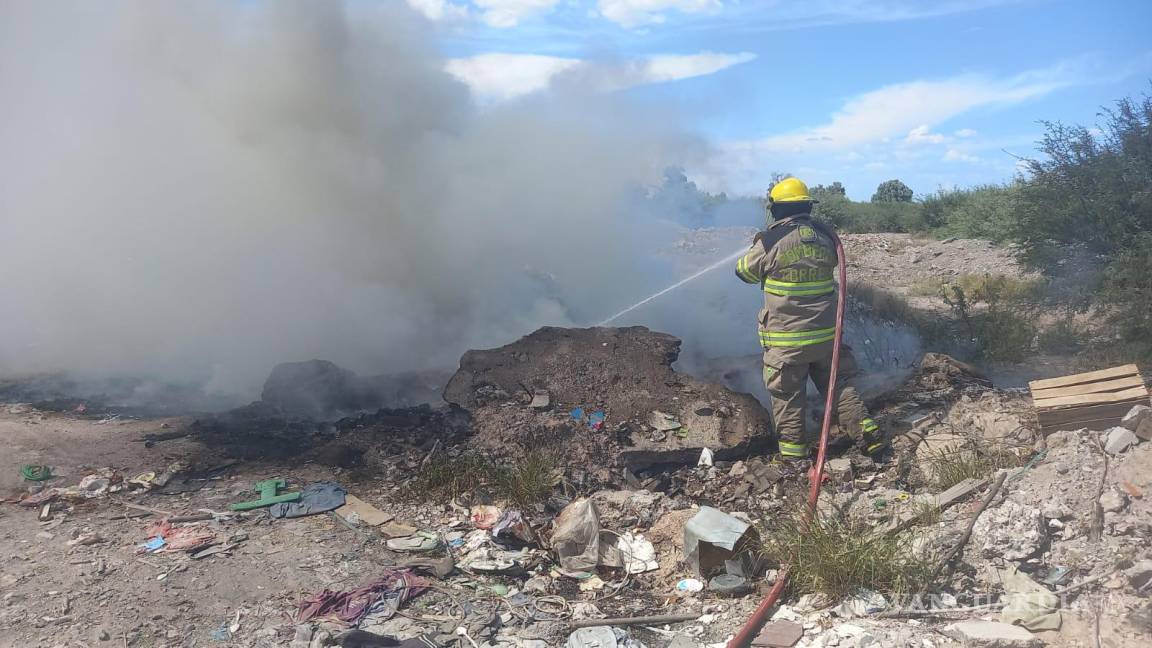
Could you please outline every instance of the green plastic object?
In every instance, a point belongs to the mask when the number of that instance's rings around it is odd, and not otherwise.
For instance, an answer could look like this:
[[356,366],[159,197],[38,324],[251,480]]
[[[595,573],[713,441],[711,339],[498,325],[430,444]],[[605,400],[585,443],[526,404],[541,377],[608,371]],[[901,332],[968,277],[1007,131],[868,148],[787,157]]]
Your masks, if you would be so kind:
[[273,504],[299,501],[301,493],[297,492],[293,493],[277,494],[278,490],[286,486],[286,482],[282,479],[271,479],[258,482],[254,485],[254,489],[260,494],[260,498],[256,500],[238,503],[230,505],[230,509],[234,511],[245,511],[269,506]]
[[43,465],[22,465],[20,470],[22,478],[29,481],[45,481],[53,477],[50,467]]

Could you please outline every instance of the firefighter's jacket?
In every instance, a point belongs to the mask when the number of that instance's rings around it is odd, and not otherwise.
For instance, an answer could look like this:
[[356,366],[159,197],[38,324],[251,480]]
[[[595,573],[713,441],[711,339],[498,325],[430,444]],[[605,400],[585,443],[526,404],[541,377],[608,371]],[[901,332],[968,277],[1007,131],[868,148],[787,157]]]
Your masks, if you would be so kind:
[[759,233],[748,252],[737,260],[736,275],[746,283],[760,285],[764,294],[764,306],[759,315],[759,337],[765,352],[765,363],[772,366],[787,365],[790,358],[807,357],[826,349],[830,354],[835,330],[837,287],[833,277],[837,263],[835,243],[824,226],[813,222],[809,215],[804,214],[774,222],[766,231]]

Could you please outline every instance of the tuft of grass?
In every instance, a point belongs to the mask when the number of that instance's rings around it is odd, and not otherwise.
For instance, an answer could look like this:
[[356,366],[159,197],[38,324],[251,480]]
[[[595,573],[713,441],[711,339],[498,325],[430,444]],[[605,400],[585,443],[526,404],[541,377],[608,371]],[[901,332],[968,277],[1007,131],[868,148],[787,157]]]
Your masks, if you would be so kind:
[[931,467],[932,481],[935,488],[945,490],[967,479],[982,479],[988,477],[1000,469],[1017,467],[1021,465],[1020,459],[1005,448],[996,445],[975,448],[970,445],[934,453],[927,460]]
[[765,556],[782,564],[792,561],[791,586],[794,595],[819,594],[835,600],[849,596],[863,588],[887,594],[901,594],[917,592],[928,580],[934,567],[936,557],[914,550],[911,534],[890,534],[874,528],[863,521],[849,522],[833,516],[818,515],[807,521],[800,511],[774,518],[763,530]]
[[453,457],[443,456],[433,458],[402,490],[401,497],[408,501],[446,501],[485,487],[498,498],[507,500],[523,508],[528,508],[546,500],[561,480],[560,457],[556,452],[542,449],[531,449],[505,463],[501,463],[480,454],[468,453]]
[[433,458],[427,465],[420,469],[416,477],[405,486],[401,496],[408,501],[444,501],[453,499],[465,493],[470,493],[490,482],[493,469],[492,464],[487,458],[473,454],[463,454],[453,457],[441,455]]
[[510,500],[523,508],[529,508],[548,499],[555,487],[559,485],[562,479],[560,468],[560,456],[554,451],[542,449],[533,449],[526,452],[509,466],[499,469],[495,476],[495,486],[499,495]]

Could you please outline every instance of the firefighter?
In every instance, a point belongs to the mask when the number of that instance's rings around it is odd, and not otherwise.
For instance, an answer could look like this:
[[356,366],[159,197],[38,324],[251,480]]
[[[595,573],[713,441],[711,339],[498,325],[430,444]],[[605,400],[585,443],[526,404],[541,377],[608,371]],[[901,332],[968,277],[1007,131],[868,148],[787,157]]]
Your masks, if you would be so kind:
[[[835,244],[830,231],[812,219],[813,201],[804,182],[791,176],[773,185],[768,196],[769,227],[757,234],[749,251],[737,260],[736,273],[740,281],[761,286],[765,304],[759,315],[759,335],[763,353],[763,377],[771,402],[781,458],[793,464],[806,464],[816,439],[805,430],[806,383],[810,377],[822,395],[826,393],[833,348],[837,303],[837,286],[833,278],[837,263]],[[836,414],[841,429],[851,436],[864,454],[878,458],[888,446],[851,382],[858,369],[850,350],[842,345],[837,383]]]

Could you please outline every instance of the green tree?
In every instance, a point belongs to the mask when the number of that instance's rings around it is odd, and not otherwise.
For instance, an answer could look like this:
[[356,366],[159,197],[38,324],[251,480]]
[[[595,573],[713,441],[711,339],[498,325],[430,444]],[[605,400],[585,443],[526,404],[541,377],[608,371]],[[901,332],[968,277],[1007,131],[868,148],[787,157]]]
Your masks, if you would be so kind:
[[[1148,269],[1152,261],[1152,95],[1136,99],[1124,99],[1101,113],[1102,121],[1096,129],[1045,122],[1046,132],[1040,144],[1040,158],[1025,160],[1026,170],[1011,215],[1012,235],[1020,247],[1024,261],[1050,275],[1069,275],[1068,268],[1099,298],[1113,330],[1123,343],[1110,342],[1108,347],[1129,359],[1135,357],[1152,358],[1152,277]],[[1094,278],[1076,264],[1066,264],[1066,259],[1086,257],[1104,265],[1104,272]]]
[[826,186],[822,184],[812,187],[810,191],[811,195],[819,199],[828,196],[838,196],[842,197],[846,196],[846,190],[840,181],[836,181]]
[[914,193],[908,186],[898,179],[893,179],[880,184],[871,199],[871,202],[878,203],[908,203],[912,202]]

